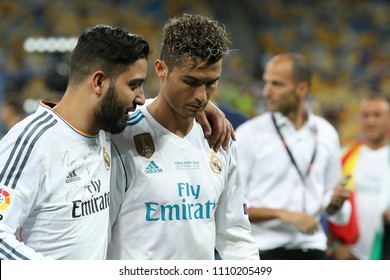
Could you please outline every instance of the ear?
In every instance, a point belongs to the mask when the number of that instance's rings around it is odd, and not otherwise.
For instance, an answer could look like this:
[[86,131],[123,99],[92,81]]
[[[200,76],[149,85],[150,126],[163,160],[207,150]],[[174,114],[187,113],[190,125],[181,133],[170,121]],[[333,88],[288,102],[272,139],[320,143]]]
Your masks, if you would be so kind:
[[99,95],[101,95],[103,90],[104,83],[106,76],[105,78],[104,72],[100,71],[98,71],[93,74],[93,87],[95,92]]
[[297,91],[299,96],[303,99],[309,94],[310,90],[310,86],[308,82],[299,82],[297,85]]
[[155,71],[158,77],[160,78],[164,78],[166,75],[168,71],[168,70],[167,66],[163,60],[157,59],[155,62]]

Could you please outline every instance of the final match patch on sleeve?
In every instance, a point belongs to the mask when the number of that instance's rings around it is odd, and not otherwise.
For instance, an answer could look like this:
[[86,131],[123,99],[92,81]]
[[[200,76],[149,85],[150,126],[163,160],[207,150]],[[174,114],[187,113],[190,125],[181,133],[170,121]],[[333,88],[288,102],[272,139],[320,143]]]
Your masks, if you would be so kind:
[[243,206],[243,210],[245,215],[248,215],[248,208],[246,203],[244,203]]
[[0,186],[0,221],[4,220],[7,216],[12,203],[14,199],[14,190],[11,190],[13,189],[2,186]]

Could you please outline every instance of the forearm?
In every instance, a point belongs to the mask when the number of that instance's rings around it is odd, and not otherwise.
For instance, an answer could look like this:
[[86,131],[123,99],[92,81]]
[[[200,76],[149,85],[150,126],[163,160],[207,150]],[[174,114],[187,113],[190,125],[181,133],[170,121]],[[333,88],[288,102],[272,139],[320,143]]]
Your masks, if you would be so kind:
[[258,222],[270,220],[275,219],[280,219],[282,214],[285,210],[280,209],[262,208],[249,208],[249,218],[250,222]]
[[319,229],[318,220],[314,217],[305,212],[297,212],[289,211],[281,209],[257,208],[249,208],[249,218],[251,222],[260,222],[275,219],[279,219],[283,223],[292,225],[302,232],[306,232],[313,233]]

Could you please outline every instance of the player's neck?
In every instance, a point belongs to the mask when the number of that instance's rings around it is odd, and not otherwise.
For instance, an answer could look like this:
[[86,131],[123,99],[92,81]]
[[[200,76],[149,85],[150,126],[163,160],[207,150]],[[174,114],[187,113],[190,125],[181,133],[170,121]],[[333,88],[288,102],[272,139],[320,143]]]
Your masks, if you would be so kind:
[[63,97],[57,105],[53,109],[56,113],[62,117],[66,122],[76,130],[82,133],[90,135],[96,135],[99,131],[99,129],[93,121],[92,110],[91,108],[86,108],[90,102],[84,102],[76,98],[78,98],[76,93],[68,94],[65,93]]
[[181,116],[175,111],[166,103],[162,101],[157,97],[151,104],[147,106],[148,111],[153,117],[159,123],[168,130],[180,137],[183,138],[192,130],[193,124],[194,119],[190,118],[185,118]]

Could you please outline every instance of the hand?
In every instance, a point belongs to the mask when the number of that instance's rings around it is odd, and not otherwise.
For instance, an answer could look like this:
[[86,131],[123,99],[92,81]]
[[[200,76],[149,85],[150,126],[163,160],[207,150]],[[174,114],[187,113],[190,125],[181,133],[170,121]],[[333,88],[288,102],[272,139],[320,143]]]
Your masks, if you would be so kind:
[[202,126],[205,136],[209,142],[209,146],[217,153],[221,145],[225,151],[226,150],[231,140],[236,140],[233,127],[230,122],[226,119],[225,114],[216,106],[210,101],[207,105],[204,111],[197,116],[198,123]]
[[333,259],[338,260],[356,260],[356,257],[352,254],[347,245],[341,244],[339,244],[333,251]]
[[351,191],[345,187],[347,183],[351,176],[349,175],[345,177],[336,185],[332,195],[331,201],[326,210],[326,211],[328,215],[332,215],[336,213],[343,205],[345,201],[346,200],[350,197],[351,193]]
[[317,219],[312,216],[304,212],[295,212],[287,211],[283,210],[282,212],[281,210],[279,217],[283,222],[294,225],[297,229],[303,233],[310,234],[312,234],[319,230],[319,225]]

